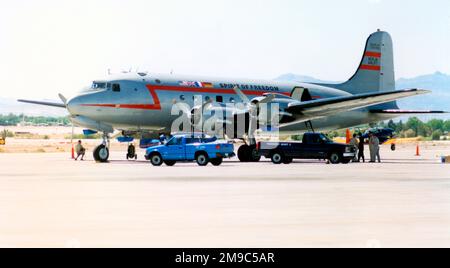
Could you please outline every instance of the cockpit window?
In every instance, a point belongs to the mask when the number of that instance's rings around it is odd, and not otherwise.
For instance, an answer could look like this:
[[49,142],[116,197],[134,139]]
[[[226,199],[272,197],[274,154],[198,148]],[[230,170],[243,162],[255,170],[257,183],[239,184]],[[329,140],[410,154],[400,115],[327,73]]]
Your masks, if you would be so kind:
[[92,84],[91,88],[94,89],[106,89],[107,87],[107,83],[105,82],[98,82],[94,81]]

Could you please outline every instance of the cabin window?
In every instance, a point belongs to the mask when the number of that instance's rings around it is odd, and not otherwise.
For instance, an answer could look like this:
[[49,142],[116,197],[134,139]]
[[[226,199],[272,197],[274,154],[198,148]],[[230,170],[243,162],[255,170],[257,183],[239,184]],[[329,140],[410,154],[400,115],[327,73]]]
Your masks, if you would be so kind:
[[208,97],[207,95],[205,98],[205,101],[209,101],[210,99],[209,95]]
[[112,91],[116,92],[120,92],[120,84],[112,84]]
[[221,96],[216,96],[216,102],[222,103],[223,101],[223,97]]
[[185,100],[185,96],[184,95],[180,95],[179,99],[180,97],[180,100]]
[[235,101],[236,100],[232,97],[230,97],[229,101],[231,102],[229,103],[234,103]]

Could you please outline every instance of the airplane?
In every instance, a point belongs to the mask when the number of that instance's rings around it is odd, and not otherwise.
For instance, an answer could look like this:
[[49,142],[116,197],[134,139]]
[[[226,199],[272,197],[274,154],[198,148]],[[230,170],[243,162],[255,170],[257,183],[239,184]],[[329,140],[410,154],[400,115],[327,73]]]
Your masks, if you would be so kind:
[[367,144],[370,137],[369,134],[372,134],[371,133],[376,136],[379,140],[380,144],[384,144],[387,143],[391,145],[390,147],[392,151],[396,151],[396,146],[395,141],[397,137],[396,133],[395,132],[392,128],[387,128],[377,127],[373,128],[370,128],[362,132],[363,131],[356,131],[355,133],[359,132],[358,137],[358,139],[360,134]]
[[[170,134],[174,121],[182,115],[188,118],[193,130],[198,124],[198,111],[202,116],[206,110],[222,112],[224,118],[212,120],[226,126],[237,122],[237,117],[244,118],[245,123],[244,131],[234,131],[231,138],[243,139],[245,143],[238,149],[238,159],[243,162],[259,161],[260,157],[257,153],[254,132],[258,130],[269,133],[276,130],[283,135],[299,134],[312,130],[324,131],[347,128],[359,125],[391,119],[404,114],[433,113],[445,113],[441,111],[405,110],[398,109],[396,99],[428,93],[431,91],[415,88],[411,89],[395,90],[395,82],[392,39],[387,32],[378,30],[368,37],[361,61],[355,73],[348,81],[338,84],[310,83],[244,79],[234,79],[139,72],[133,72],[110,75],[105,79],[94,80],[91,87],[83,89],[81,93],[69,100],[59,93],[62,103],[19,99],[20,102],[66,108],[74,125],[86,128],[93,132],[103,132],[103,142],[92,152],[96,161],[107,162],[109,155],[109,139],[114,130],[122,131],[122,135],[129,136],[137,134],[143,137],[156,137],[162,133]],[[276,115],[278,122],[274,128],[268,120],[255,123],[255,112],[257,116],[264,104],[277,105]],[[211,115],[200,118],[203,125]],[[196,96],[201,96],[201,101],[199,106]],[[178,108],[178,112],[172,113],[173,108]],[[228,104],[240,104],[239,108]]]

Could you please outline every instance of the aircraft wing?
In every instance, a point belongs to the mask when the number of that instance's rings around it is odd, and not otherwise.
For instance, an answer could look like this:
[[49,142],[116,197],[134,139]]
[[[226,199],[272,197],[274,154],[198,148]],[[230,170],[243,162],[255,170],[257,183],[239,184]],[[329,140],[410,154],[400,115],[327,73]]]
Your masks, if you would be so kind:
[[334,115],[338,113],[357,109],[396,100],[402,98],[416,95],[429,93],[431,91],[419,89],[407,89],[403,90],[389,91],[382,92],[359,94],[347,96],[330,98],[300,102],[291,102],[285,112],[292,114],[293,120],[285,123],[281,123],[280,127],[290,126],[289,125],[308,121],[314,119],[327,116]]
[[29,103],[34,104],[43,105],[55,107],[62,108],[66,108],[66,105],[62,103],[51,102],[39,101],[30,100],[18,99],[17,101],[25,103]]

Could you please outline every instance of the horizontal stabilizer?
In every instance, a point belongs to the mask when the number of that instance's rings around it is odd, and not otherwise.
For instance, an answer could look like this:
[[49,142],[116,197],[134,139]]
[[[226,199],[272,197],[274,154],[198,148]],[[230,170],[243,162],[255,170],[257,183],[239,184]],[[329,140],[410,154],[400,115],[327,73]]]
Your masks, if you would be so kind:
[[62,103],[51,102],[39,101],[29,100],[19,99],[16,101],[20,102],[33,104],[49,106],[61,108],[66,108],[66,105]]
[[432,114],[449,113],[446,111],[428,110],[410,110],[392,109],[387,109],[385,110],[370,110],[371,113],[375,113],[392,114]]
[[281,127],[303,122],[343,112],[357,109],[379,104],[393,101],[402,98],[416,95],[429,93],[430,91],[418,89],[404,89],[406,90],[387,91],[359,94],[347,96],[337,97],[301,102],[291,102],[285,112],[291,113],[294,119],[290,122],[282,123]]

